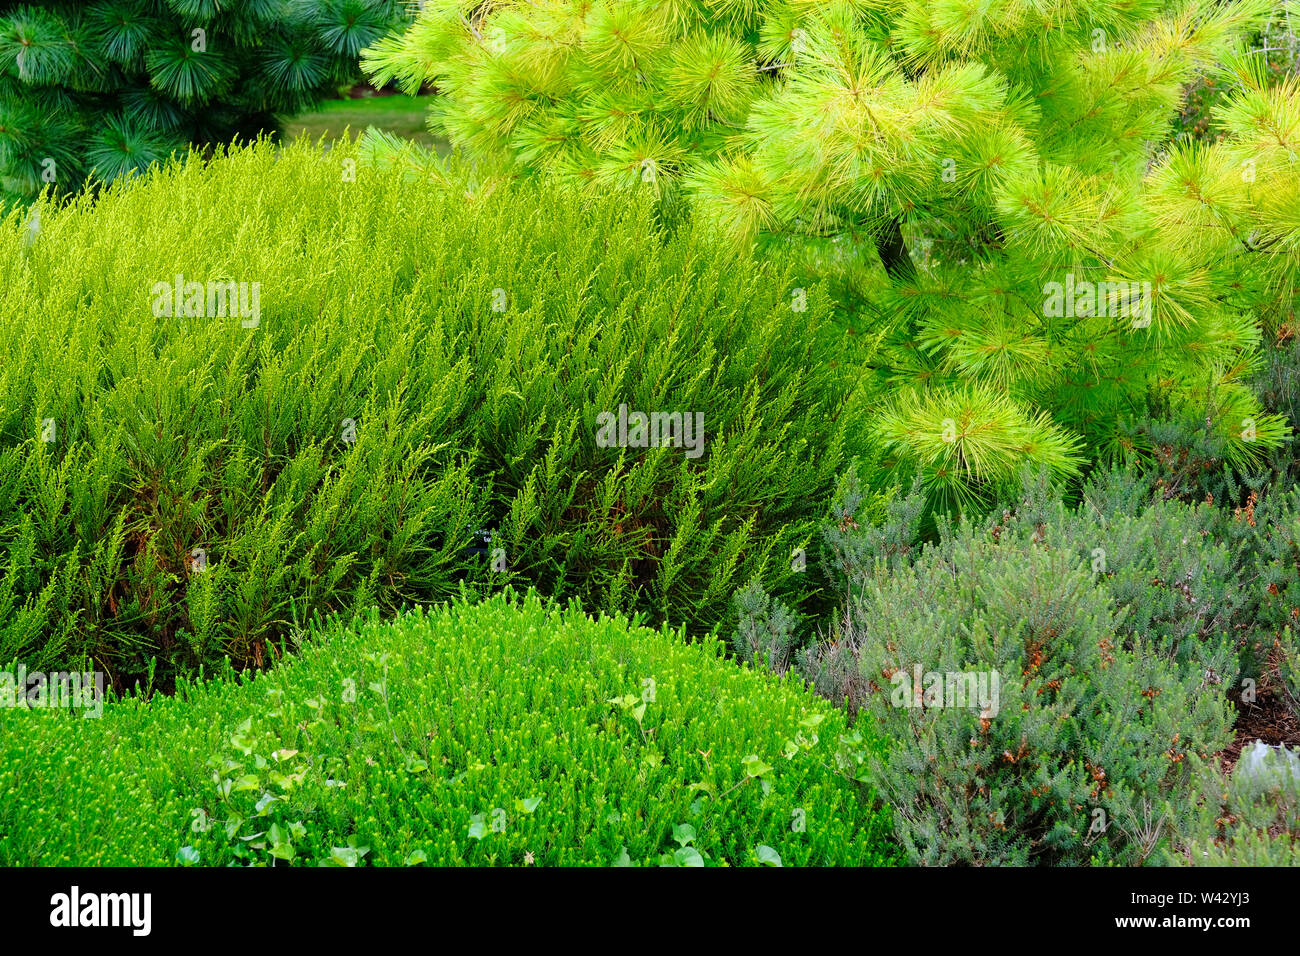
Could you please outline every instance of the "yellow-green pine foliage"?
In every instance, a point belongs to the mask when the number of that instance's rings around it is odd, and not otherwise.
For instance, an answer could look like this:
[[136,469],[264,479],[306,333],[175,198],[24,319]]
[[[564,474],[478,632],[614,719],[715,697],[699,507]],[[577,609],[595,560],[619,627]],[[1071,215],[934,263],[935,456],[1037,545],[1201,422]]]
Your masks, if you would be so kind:
[[[801,247],[811,262],[838,276],[861,321],[887,338],[881,369],[904,393],[879,424],[880,437],[942,496],[964,503],[992,491],[1026,459],[1072,475],[1083,447],[1108,456],[1131,453],[1121,420],[1145,415],[1148,393],[1215,424],[1241,460],[1258,460],[1287,433],[1284,421],[1264,413],[1242,380],[1253,370],[1261,322],[1289,313],[1300,259],[1300,100],[1296,80],[1268,84],[1261,54],[1244,51],[1270,13],[1270,0],[1144,0],[1122,4],[1090,0],[1045,5],[1031,0],[773,0],[554,0],[542,2],[435,0],[408,31],[374,45],[362,58],[376,77],[436,83],[443,92],[430,123],[475,157],[501,157],[603,192],[611,189],[689,196],[697,215],[742,246],[754,241]],[[1185,86],[1199,76],[1213,74],[1227,90],[1216,118],[1227,135],[1212,145],[1172,141]]]

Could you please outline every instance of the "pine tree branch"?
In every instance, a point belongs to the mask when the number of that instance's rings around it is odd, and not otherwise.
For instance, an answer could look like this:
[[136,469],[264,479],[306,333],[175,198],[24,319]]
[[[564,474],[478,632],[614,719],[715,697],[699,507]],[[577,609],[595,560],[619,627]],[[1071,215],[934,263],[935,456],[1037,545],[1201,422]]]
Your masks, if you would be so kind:
[[895,217],[887,225],[882,233],[876,237],[877,251],[888,275],[897,282],[913,282],[917,276],[916,266],[911,258],[901,231],[901,217]]

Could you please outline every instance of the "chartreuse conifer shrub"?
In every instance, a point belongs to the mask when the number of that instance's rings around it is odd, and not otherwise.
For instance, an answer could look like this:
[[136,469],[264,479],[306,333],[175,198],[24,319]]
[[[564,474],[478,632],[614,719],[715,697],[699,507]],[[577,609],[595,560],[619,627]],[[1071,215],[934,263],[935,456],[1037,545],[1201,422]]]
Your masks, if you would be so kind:
[[0,709],[0,865],[594,865],[598,866],[885,865],[898,860],[887,811],[872,809],[871,795],[835,766],[835,752],[846,732],[845,716],[798,684],[733,664],[717,640],[688,643],[683,632],[637,628],[624,618],[593,619],[577,609],[508,594],[383,621],[378,615],[324,629],[296,659],[254,679],[179,684],[175,697],[109,701],[98,721],[55,710]]
[[269,664],[315,612],[444,600],[464,581],[481,593],[513,580],[594,609],[622,609],[707,630],[728,618],[732,593],[757,576],[788,601],[812,593],[791,554],[812,541],[840,470],[867,447],[851,407],[867,398],[855,371],[842,362],[825,292],[808,286],[802,311],[792,310],[790,273],[734,254],[698,227],[660,228],[646,202],[617,195],[584,198],[555,185],[486,181],[453,170],[433,184],[366,167],[350,144],[277,150],[264,143],[206,163],[176,163],[61,207],[41,203],[38,233],[15,211],[0,224],[0,659],[46,670],[92,662],[129,683],[155,663],[157,682],[227,656],[238,666]]
[[404,20],[404,6],[397,0],[48,0],[39,2],[0,2],[0,187],[6,195],[29,198],[47,186],[64,191],[76,189],[91,176],[103,181],[130,174],[193,144],[219,143],[277,128],[277,115],[293,115],[356,77],[358,51]]
[[[524,171],[551,174],[598,192],[613,190],[687,200],[696,215],[736,243],[792,250],[836,280],[855,321],[885,344],[874,368],[899,388],[889,410],[867,422],[897,461],[921,474],[935,500],[958,505],[989,504],[1027,461],[1063,477],[1078,471],[1084,452],[1118,457],[1147,451],[1126,441],[1123,420],[1144,417],[1148,395],[1211,420],[1239,456],[1259,460],[1287,431],[1280,417],[1264,413],[1244,381],[1257,354],[1260,321],[1285,309],[1294,294],[1300,246],[1300,87],[1294,77],[1273,83],[1263,57],[1243,48],[1270,16],[1270,0],[1119,4],[1090,0],[1052,6],[1021,0],[972,5],[961,0],[775,0],[771,3],[435,0],[405,32],[376,43],[362,58],[374,77],[441,88],[431,123],[474,158],[504,158]],[[1211,74],[1225,91],[1214,118],[1226,135],[1212,144],[1173,141],[1185,83]]]

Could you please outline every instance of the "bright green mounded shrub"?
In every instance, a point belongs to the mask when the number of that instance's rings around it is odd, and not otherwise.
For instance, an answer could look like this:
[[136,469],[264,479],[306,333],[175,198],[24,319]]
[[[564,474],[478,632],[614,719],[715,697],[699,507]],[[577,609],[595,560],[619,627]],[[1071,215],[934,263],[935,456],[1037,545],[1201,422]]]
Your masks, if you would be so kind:
[[[346,143],[327,152],[301,143],[280,152],[265,143],[210,162],[183,162],[62,207],[40,205],[35,226],[15,213],[0,224],[0,661],[47,669],[92,660],[127,683],[157,660],[159,682],[226,655],[238,665],[262,665],[314,612],[441,600],[465,582],[480,590],[515,580],[592,609],[622,609],[707,630],[727,617],[732,593],[759,573],[780,592],[797,586],[790,553],[811,539],[835,478],[860,441],[845,409],[857,381],[839,354],[824,292],[791,288],[788,275],[723,250],[702,232],[661,227],[646,202],[580,196],[543,184],[507,185],[454,172],[433,183],[365,166]],[[678,447],[601,447],[600,414],[693,413],[704,429],[673,434]],[[223,316],[214,289],[241,303]]]
[[384,622],[375,613],[353,626],[328,628],[296,660],[252,679],[180,684],[173,698],[111,700],[97,721],[54,710],[0,709],[0,865],[322,864],[327,865],[628,865],[862,865],[894,862],[888,813],[871,809],[870,795],[833,768],[846,718],[799,685],[724,660],[720,642],[687,643],[680,631],[639,629],[622,618],[593,620],[578,609],[505,594],[476,605],[461,603]]

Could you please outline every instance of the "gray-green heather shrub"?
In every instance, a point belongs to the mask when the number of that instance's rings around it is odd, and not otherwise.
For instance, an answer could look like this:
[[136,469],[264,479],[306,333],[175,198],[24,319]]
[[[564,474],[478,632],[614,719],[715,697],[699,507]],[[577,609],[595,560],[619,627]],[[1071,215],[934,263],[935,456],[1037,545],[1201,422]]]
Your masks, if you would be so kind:
[[[1229,471],[1223,474],[1224,501],[1184,502],[1169,496],[1168,472],[1140,473],[1113,471],[1099,474],[1083,489],[1081,502],[1062,520],[1048,521],[1043,527],[1044,540],[1065,543],[1084,556],[1090,541],[1100,542],[1090,561],[1119,606],[1126,609],[1125,633],[1143,633],[1183,659],[1200,648],[1207,667],[1231,686],[1247,679],[1278,693],[1292,712],[1300,716],[1300,656],[1294,636],[1300,616],[1300,493],[1284,479],[1249,478],[1249,484],[1240,484]],[[1014,521],[1031,524],[1042,521],[1044,494],[1041,484],[1016,506]],[[1217,646],[1227,639],[1237,655],[1227,671],[1212,662]],[[1233,693],[1248,703],[1254,700],[1244,685]],[[1060,516],[1068,513],[1057,504],[1051,505]]]
[[[1185,485],[1166,468],[1144,473],[1116,471],[1099,476],[1085,489],[1082,511],[1109,522],[1113,516],[1140,514],[1183,516],[1165,529],[1176,532],[1165,539],[1174,546],[1178,521],[1188,521],[1187,530],[1204,540],[1207,546],[1195,548],[1205,559],[1200,571],[1187,565],[1187,548],[1181,563],[1203,582],[1201,588],[1188,588],[1180,615],[1188,623],[1200,618],[1202,633],[1207,623],[1231,635],[1240,653],[1243,675],[1257,680],[1276,652],[1285,660],[1284,631],[1300,622],[1300,491],[1293,487],[1284,470],[1240,477],[1225,468],[1212,483],[1217,491],[1207,491],[1210,480]],[[1160,576],[1157,555],[1171,554],[1169,548],[1152,541],[1151,559],[1145,562],[1154,577],[1144,588],[1138,580],[1138,591],[1153,598],[1168,590],[1170,575]],[[1172,593],[1165,593],[1165,610],[1177,611],[1179,603]],[[1150,525],[1145,516],[1137,524]]]
[[1244,748],[1231,773],[1224,775],[1211,763],[1198,763],[1198,789],[1197,814],[1191,819],[1189,831],[1174,851],[1167,854],[1167,861],[1177,865],[1202,866],[1300,866],[1300,752],[1256,742]]
[[416,610],[387,623],[373,612],[346,626],[328,626],[290,663],[249,679],[178,684],[175,696],[146,701],[139,695],[108,702],[98,721],[55,710],[0,709],[0,865],[382,865],[775,865],[873,865],[897,862],[887,811],[872,809],[872,795],[834,768],[834,750],[846,731],[845,716],[797,684],[730,663],[717,639],[688,644],[682,631],[640,629],[621,617],[594,620],[577,609],[507,593],[477,604],[458,602],[431,612]]
[[1061,550],[1084,563],[1106,591],[1117,611],[1123,611],[1121,628],[1127,642],[1139,639],[1154,645],[1163,656],[1183,662],[1199,661],[1229,684],[1236,679],[1235,655],[1223,653],[1223,645],[1234,639],[1244,647],[1244,612],[1249,600],[1239,587],[1232,552],[1214,533],[1220,514],[1210,504],[1185,505],[1177,501],[1154,500],[1133,511],[1114,507],[1111,485],[1128,483],[1125,474],[1103,473],[1085,487],[1078,507],[1067,506],[1042,478],[1026,482],[1024,496],[1014,507],[988,519],[986,529],[992,538],[1021,546],[1028,541]]
[[[1219,752],[1231,739],[1230,694],[1239,693],[1239,676],[1259,677],[1258,663],[1294,602],[1263,573],[1287,581],[1297,565],[1269,557],[1283,548],[1300,509],[1286,496],[1253,497],[1237,509],[1166,499],[1153,476],[1119,471],[1097,474],[1071,506],[1043,475],[1023,475],[1021,495],[983,522],[938,523],[938,538],[923,546],[920,520],[925,500],[918,488],[883,505],[860,492],[851,476],[842,481],[823,535],[832,590],[845,604],[826,632],[793,654],[797,669],[817,692],[847,707],[894,744],[876,757],[847,752],[860,774],[894,804],[898,833],[912,861],[928,863],[1131,863],[1151,860],[1186,824],[1192,784],[1186,760]],[[924,674],[999,673],[1002,698],[996,715],[981,716],[980,708],[898,707],[896,675],[913,677],[916,664]],[[1289,644],[1278,638],[1273,660],[1285,676]],[[1272,619],[1261,610],[1266,599],[1279,603]]]
[[[1219,682],[1206,678],[1199,664],[1183,668],[1151,640],[1122,634],[1123,615],[1088,567],[1068,550],[1031,542],[999,541],[967,524],[926,549],[915,564],[876,581],[852,604],[841,639],[854,645],[870,689],[861,716],[893,743],[886,751],[866,754],[861,773],[893,808],[897,834],[911,862],[930,865],[1142,863],[1169,840],[1183,813],[1190,784],[1185,758],[1219,751],[1231,738],[1231,714]],[[977,675],[997,694],[954,700],[953,675]],[[926,683],[911,694],[917,668]]]
[[[865,397],[839,353],[827,298],[819,287],[794,297],[787,273],[735,255],[685,225],[668,234],[657,225],[647,201],[581,196],[541,183],[508,185],[455,170],[432,182],[365,166],[351,144],[276,150],[264,142],[210,162],[179,162],[63,206],[39,204],[39,229],[14,212],[0,223],[0,659],[45,669],[93,661],[127,682],[157,657],[160,681],[226,655],[238,665],[264,665],[314,612],[439,600],[465,581],[479,590],[516,580],[592,608],[625,609],[707,630],[728,618],[732,593],[758,574],[784,596],[798,587],[789,554],[812,539],[838,474],[862,447],[854,409]],[[598,447],[597,416],[624,404],[634,411],[702,413],[705,438],[700,456],[683,447]],[[160,315],[176,274],[188,281],[260,283],[259,316],[213,317],[201,295],[191,315]]]
[[735,601],[738,624],[732,643],[735,654],[741,661],[782,674],[787,670],[796,638],[797,622],[789,608],[768,596],[756,580],[736,595]]
[[1163,498],[1194,502],[1207,500],[1224,505],[1245,498],[1252,483],[1259,484],[1260,466],[1233,454],[1232,445],[1221,436],[1223,415],[1213,410],[1199,410],[1190,414],[1175,414],[1164,408],[1157,408],[1126,427],[1126,465]]
[[[1268,584],[1249,585],[1251,551],[1268,554],[1267,545],[1241,541],[1248,525],[1245,511],[1232,518],[1207,504],[1189,505],[1154,494],[1150,481],[1123,471],[1101,472],[1083,488],[1080,503],[1068,505],[1043,474],[1022,476],[1022,494],[983,523],[988,539],[1017,549],[1034,545],[1063,550],[1089,567],[1122,618],[1122,631],[1128,640],[1144,639],[1180,661],[1198,660],[1229,685],[1239,676],[1233,648],[1244,651],[1252,644]],[[822,535],[831,592],[850,603],[871,581],[912,564],[920,554],[925,499],[919,487],[890,498],[881,517],[873,518],[870,503],[852,475],[842,481]],[[832,627],[831,638],[795,652],[810,680],[836,700],[863,698],[862,677],[850,663],[855,643],[839,639],[843,626]],[[1284,578],[1288,569],[1278,569],[1274,576]]]
[[1235,525],[1240,539],[1235,545],[1241,557],[1254,573],[1250,581],[1251,593],[1256,599],[1258,621],[1276,631],[1289,626],[1294,627],[1300,617],[1300,487],[1284,491],[1274,486],[1267,494],[1234,511]]
[[916,479],[906,495],[896,488],[887,494],[866,495],[857,472],[848,472],[841,479],[831,506],[830,522],[823,528],[821,539],[822,565],[835,593],[842,599],[860,590],[866,581],[882,570],[893,570],[906,565],[914,556],[922,536],[922,524],[926,503],[920,478]]
[[[842,608],[877,575],[907,566],[919,549],[926,512],[926,500],[920,479],[915,479],[909,492],[904,495],[898,487],[868,495],[856,470],[842,475],[831,508],[830,522],[822,529],[819,559],[829,590]],[[797,634],[791,634],[788,640],[797,669],[818,693],[857,712],[869,692],[868,681],[863,679],[857,649],[852,641],[838,638],[845,628],[837,621],[832,621],[828,633],[820,631],[820,640],[805,641],[800,648]],[[772,617],[785,613],[779,602],[773,602]]]
[[1292,714],[1300,715],[1300,641],[1296,640],[1296,632],[1288,626],[1275,642],[1277,675],[1281,685],[1280,689]]

